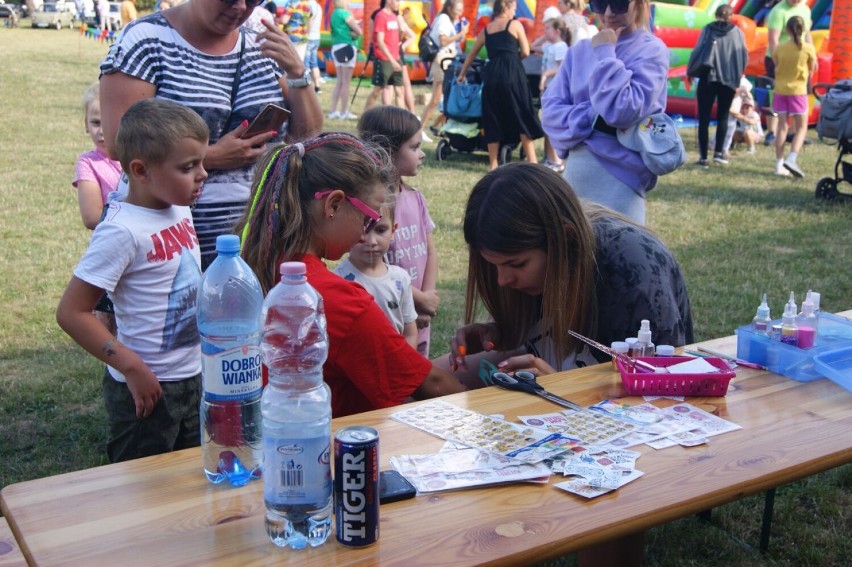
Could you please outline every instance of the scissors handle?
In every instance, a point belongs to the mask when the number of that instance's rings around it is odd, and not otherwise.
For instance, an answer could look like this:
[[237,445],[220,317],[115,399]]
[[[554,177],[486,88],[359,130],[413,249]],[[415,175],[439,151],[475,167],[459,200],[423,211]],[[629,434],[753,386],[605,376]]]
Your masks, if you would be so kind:
[[527,379],[521,379],[520,377],[512,376],[504,372],[495,372],[492,376],[494,382],[498,385],[508,389],[520,391],[533,394],[542,388],[536,383]]

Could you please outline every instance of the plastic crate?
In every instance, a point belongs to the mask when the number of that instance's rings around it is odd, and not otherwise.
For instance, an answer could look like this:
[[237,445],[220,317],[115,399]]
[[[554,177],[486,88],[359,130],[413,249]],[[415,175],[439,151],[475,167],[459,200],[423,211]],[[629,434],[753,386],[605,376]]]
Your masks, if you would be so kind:
[[828,351],[814,356],[814,365],[817,370],[821,372],[828,378],[852,393],[852,346]]
[[[664,396],[668,395],[687,396],[717,397],[725,395],[730,381],[736,374],[724,360],[712,357],[703,359],[721,371],[716,373],[694,374],[678,374],[637,372],[626,366],[619,360],[617,364],[622,377],[622,383],[628,394],[642,396],[647,395]],[[637,358],[658,367],[666,367],[693,359],[690,357],[675,357],[657,357]]]
[[[814,365],[814,357],[825,352],[845,347],[852,347],[852,321],[830,313],[820,313],[819,317],[817,338],[814,346],[805,349],[783,343],[753,331],[751,325],[742,326],[736,330],[737,338],[737,357],[766,366],[770,371],[801,382],[808,382],[821,378],[826,374]],[[772,322],[780,325],[780,319]]]

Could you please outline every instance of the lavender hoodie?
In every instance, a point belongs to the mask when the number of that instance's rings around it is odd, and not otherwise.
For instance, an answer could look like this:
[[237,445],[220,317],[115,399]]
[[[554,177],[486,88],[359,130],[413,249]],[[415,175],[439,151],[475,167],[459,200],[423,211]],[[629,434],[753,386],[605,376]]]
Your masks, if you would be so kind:
[[590,39],[583,40],[571,47],[558,72],[542,98],[542,124],[554,148],[561,153],[583,143],[607,171],[642,196],[656,185],[657,179],[644,165],[638,153],[622,146],[615,136],[592,130],[593,125],[598,114],[610,125],[616,128],[626,128],[637,124],[649,115],[664,111],[667,98],[667,78],[670,57],[668,49],[662,41],[645,30],[638,29],[629,34],[620,36],[615,45],[609,44],[592,47]]

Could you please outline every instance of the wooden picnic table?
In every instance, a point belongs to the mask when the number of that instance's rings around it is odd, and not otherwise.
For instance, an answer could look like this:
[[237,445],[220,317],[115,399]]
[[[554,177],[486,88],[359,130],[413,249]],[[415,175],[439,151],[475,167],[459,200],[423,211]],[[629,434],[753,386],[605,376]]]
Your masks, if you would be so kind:
[[[202,472],[199,448],[34,480],[5,487],[0,494],[0,504],[25,557],[33,565],[171,566],[208,564],[233,565],[406,565],[427,563],[445,565],[515,565],[535,563],[625,536],[852,462],[852,394],[825,378],[804,384],[765,371],[739,368],[726,397],[686,399],[739,425],[743,429],[710,438],[707,444],[689,448],[678,446],[658,451],[642,445],[636,467],[646,475],[614,492],[589,500],[552,487],[564,477],[553,475],[548,485],[515,484],[427,494],[381,507],[381,535],[377,544],[360,550],[343,547],[331,537],[326,545],[297,552],[273,546],[265,532],[261,481],[238,489],[209,483]],[[437,452],[444,441],[388,418],[398,407],[334,419],[333,430],[354,424],[373,426],[380,432],[380,462],[385,470],[390,456]],[[543,387],[584,406],[624,394],[619,376],[608,363],[540,378]],[[441,399],[486,414],[502,414],[507,418],[560,411],[559,407],[537,396],[490,387]],[[699,344],[733,355],[737,349],[734,336]],[[624,398],[627,403],[639,403],[641,398]]]

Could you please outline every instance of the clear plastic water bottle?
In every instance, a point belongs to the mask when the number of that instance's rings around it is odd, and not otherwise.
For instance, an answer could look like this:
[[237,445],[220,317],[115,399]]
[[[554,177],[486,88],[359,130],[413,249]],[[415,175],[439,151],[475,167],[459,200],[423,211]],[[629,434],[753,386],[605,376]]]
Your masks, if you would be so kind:
[[267,368],[269,381],[262,397],[264,464],[264,498],[266,509],[266,530],[274,545],[296,549],[324,544],[331,531],[332,513],[332,484],[330,462],[331,418],[331,393],[323,378],[323,367],[328,351],[328,342],[322,297],[307,282],[305,265],[300,262],[284,262],[281,266],[281,282],[271,289],[263,305],[263,335],[261,347],[263,361]]
[[227,479],[232,486],[241,486],[262,475],[262,426],[260,413],[262,386],[260,347],[261,313],[263,298],[261,286],[252,270],[239,256],[240,242],[236,235],[222,235],[217,238],[216,245],[218,256],[203,274],[197,300],[197,324],[201,336],[203,393],[200,409],[201,442],[203,469],[210,482],[221,483]]

